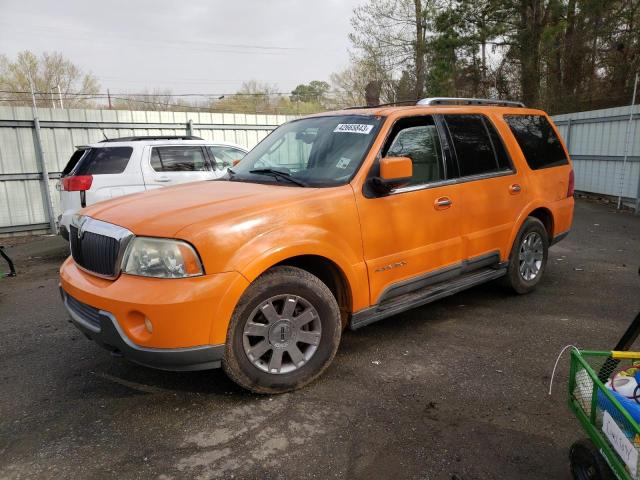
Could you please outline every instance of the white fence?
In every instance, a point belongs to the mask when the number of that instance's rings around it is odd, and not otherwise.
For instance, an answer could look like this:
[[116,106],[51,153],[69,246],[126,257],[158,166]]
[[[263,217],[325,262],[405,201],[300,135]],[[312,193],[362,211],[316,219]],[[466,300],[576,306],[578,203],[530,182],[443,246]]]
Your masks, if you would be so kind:
[[[230,141],[251,148],[278,125],[295,117],[289,116],[191,112],[165,112],[147,111],[48,109],[40,108],[38,112],[45,169],[48,173],[51,206],[55,217],[59,214],[59,195],[55,187],[61,172],[76,146],[90,144],[107,138],[142,135],[182,135],[191,134],[209,140],[221,140]],[[0,233],[10,233],[22,231],[45,230],[49,228],[48,202],[46,189],[43,182],[43,163],[40,157],[32,110],[27,107],[0,107]]]
[[[293,118],[292,116],[218,113],[103,110],[38,109],[43,159],[38,153],[38,142],[31,107],[0,107],[0,234],[49,229],[49,202],[55,218],[59,213],[59,196],[55,186],[62,170],[76,146],[97,142],[105,138],[140,135],[179,135],[192,134],[208,140],[227,140],[251,148],[278,125]],[[566,141],[574,163],[577,190],[615,196],[620,195],[639,205],[640,189],[640,106],[635,106],[629,136],[627,161],[623,163],[630,107],[625,107],[558,115],[554,119]],[[49,184],[49,195],[44,187],[43,160]]]
[[[555,116],[554,120],[566,142],[574,165],[576,190],[613,196],[622,196],[629,203],[637,205],[640,194],[640,106],[636,105],[633,110],[631,124],[629,125],[631,107],[622,107],[559,115]],[[627,161],[624,161],[626,144]]]

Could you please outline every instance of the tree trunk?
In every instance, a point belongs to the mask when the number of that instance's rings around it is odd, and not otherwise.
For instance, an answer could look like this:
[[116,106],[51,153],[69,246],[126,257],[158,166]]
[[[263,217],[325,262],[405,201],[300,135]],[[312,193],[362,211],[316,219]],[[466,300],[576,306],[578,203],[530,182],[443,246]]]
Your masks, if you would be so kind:
[[[562,42],[566,32],[556,29],[544,44],[544,61],[546,65],[546,83],[545,94],[542,100],[542,105],[546,111],[556,113],[564,113],[565,103],[567,99],[563,93],[563,84],[562,55],[563,53]],[[562,6],[558,0],[550,0],[551,7],[550,24],[557,25],[561,22],[562,10]]]
[[425,26],[423,22],[422,8],[422,4],[421,0],[414,0],[415,8],[416,32],[415,57],[416,78],[415,93],[416,100],[422,98],[424,89],[425,79],[425,56],[426,52],[425,37]]
[[528,106],[533,107],[539,106],[540,72],[540,44],[542,36],[543,20],[542,10],[544,3],[540,0],[521,0],[520,5],[520,22],[518,34],[518,54],[521,66],[520,82],[523,102]]

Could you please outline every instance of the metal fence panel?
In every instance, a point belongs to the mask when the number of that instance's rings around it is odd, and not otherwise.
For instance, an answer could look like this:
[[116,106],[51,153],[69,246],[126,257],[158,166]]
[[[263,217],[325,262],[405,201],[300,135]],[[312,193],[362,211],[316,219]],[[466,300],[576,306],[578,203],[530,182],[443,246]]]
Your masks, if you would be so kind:
[[[613,196],[620,195],[628,200],[637,202],[640,192],[640,105],[632,107],[619,107],[599,110],[558,115],[553,118],[567,144],[574,166],[577,190]],[[627,136],[629,116],[633,111],[633,119]],[[627,159],[624,163],[625,145],[626,144]]]
[[[99,142],[105,138],[153,135],[184,135],[188,133],[190,121],[192,134],[211,141],[229,141],[251,149],[278,125],[296,117],[279,115],[239,114],[229,113],[134,111],[113,110],[54,109],[40,108],[38,112],[43,153],[50,179],[51,199],[56,217],[59,213],[59,195],[55,188],[59,176],[76,146]],[[28,107],[0,107],[0,233],[45,228],[48,221],[45,195],[43,191],[35,140],[32,109]]]
[[[188,133],[190,121],[192,134],[211,141],[230,141],[251,149],[278,125],[294,118],[295,116],[197,112],[126,111],[122,110],[42,109],[37,110],[40,121],[43,152],[49,174],[51,200],[56,216],[59,212],[59,195],[55,188],[59,175],[76,146],[98,142],[106,137],[111,138],[139,135],[183,135]],[[574,164],[577,190],[636,199],[640,196],[640,106],[634,106],[627,165],[623,165],[627,124],[631,107],[622,107],[559,115],[553,118],[567,143]],[[0,233],[48,227],[47,208],[36,149],[32,110],[28,107],[0,107],[0,216]]]

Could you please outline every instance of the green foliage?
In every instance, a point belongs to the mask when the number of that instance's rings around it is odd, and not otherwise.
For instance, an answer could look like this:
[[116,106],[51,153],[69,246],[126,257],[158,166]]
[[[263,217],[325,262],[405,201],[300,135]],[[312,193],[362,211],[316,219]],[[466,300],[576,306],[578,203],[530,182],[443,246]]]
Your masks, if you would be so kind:
[[326,95],[329,91],[331,87],[327,82],[314,80],[308,84],[299,84],[291,93],[290,101],[315,102],[322,104],[326,99]]
[[330,86],[326,81],[313,81],[305,85],[299,85],[292,91],[290,96],[280,94],[276,85],[251,80],[244,83],[236,94],[212,101],[207,106],[207,110],[224,112],[302,115],[326,110],[332,101],[328,97]]
[[640,0],[434,0],[372,0],[353,10],[352,64],[334,84],[339,90],[348,86],[359,89],[369,81],[380,81],[385,87],[383,95],[387,101],[416,98],[410,93],[424,91],[430,96],[498,97],[524,100],[528,105],[544,108],[553,113],[600,108],[629,103],[635,71],[640,70]]

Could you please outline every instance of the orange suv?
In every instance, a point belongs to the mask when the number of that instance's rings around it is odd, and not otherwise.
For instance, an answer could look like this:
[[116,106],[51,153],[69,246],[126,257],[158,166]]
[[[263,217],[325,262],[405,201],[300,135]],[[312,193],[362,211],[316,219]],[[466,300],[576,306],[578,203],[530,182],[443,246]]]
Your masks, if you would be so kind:
[[517,293],[529,293],[543,278],[549,246],[569,234],[573,212],[573,173],[567,152],[554,125],[543,111],[528,109],[515,102],[469,99],[426,99],[413,106],[347,109],[294,120],[277,128],[221,179],[182,185],[94,204],[73,218],[70,230],[71,253],[60,269],[62,298],[74,324],[95,342],[139,364],[167,370],[194,370],[222,367],[235,382],[256,393],[278,393],[301,387],[319,376],[335,356],[344,327],[354,329],[499,277]]

